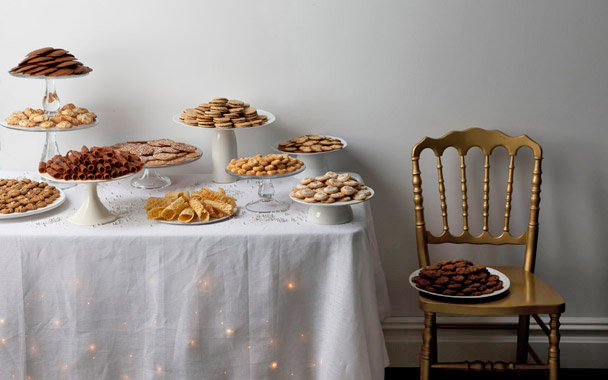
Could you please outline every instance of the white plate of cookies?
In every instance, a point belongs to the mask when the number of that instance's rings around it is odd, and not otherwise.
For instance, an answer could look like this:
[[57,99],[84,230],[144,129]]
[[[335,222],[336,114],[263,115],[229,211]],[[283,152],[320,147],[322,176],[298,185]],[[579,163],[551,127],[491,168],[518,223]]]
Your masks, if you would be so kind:
[[273,149],[279,152],[298,155],[313,155],[336,152],[345,149],[348,144],[344,139],[337,137],[325,135],[305,135],[303,136],[297,136],[289,140],[283,141],[284,140],[278,141],[274,144]]
[[[66,199],[65,193],[60,189],[42,182],[33,181],[28,179],[23,180],[11,179],[0,179],[0,220],[19,218],[40,214],[54,209],[62,205]],[[11,190],[21,190],[24,186],[33,186],[23,196],[30,199],[32,206],[20,205],[28,211],[19,211],[13,207],[8,207],[12,204],[7,202],[8,198],[4,198],[4,194],[10,195]],[[35,188],[41,188],[39,194],[34,194],[29,191]],[[43,197],[43,199],[38,198]]]
[[290,193],[290,198],[295,202],[307,205],[336,207],[357,204],[361,203],[370,199],[374,196],[375,192],[369,187],[349,173],[336,173],[330,171],[321,176],[313,177],[307,177],[299,181],[299,184],[294,187]]

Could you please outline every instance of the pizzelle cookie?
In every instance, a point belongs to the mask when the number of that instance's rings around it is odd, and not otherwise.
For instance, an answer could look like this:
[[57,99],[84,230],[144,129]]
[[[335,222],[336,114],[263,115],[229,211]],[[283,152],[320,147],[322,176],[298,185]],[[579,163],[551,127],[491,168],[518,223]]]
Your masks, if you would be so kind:
[[155,167],[167,165],[174,165],[192,161],[201,156],[201,154],[195,146],[180,142],[176,142],[170,139],[157,139],[159,140],[141,141],[133,141],[115,144],[113,148],[117,150],[137,155],[146,165]]

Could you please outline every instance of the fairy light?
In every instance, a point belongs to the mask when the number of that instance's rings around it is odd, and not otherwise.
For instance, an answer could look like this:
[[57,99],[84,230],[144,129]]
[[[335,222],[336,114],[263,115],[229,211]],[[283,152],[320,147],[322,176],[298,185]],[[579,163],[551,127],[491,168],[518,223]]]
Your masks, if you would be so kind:
[[265,320],[265,323],[269,323],[269,320]]
[[291,282],[289,282],[287,286],[289,289],[293,289],[294,288],[294,284]]
[[89,350],[91,351],[95,351],[95,347],[96,348],[94,344],[92,344],[89,346]]
[[92,303],[89,301],[87,301],[87,305],[90,305]]
[[53,324],[55,327],[59,327],[61,326],[61,322],[57,319],[56,318],[53,322]]
[[163,372],[163,367],[161,366],[157,366],[156,371],[157,369],[158,374],[159,373]]
[[5,319],[4,318],[0,318],[0,324],[4,325],[5,323]]
[[69,366],[68,368],[68,364],[63,364],[62,368],[64,371],[68,370]]
[[300,335],[303,339],[304,335],[302,332]]
[[270,366],[272,369],[276,369],[278,367],[278,363],[275,361],[273,362],[272,362]]
[[194,340],[191,340],[189,344],[190,344],[190,346],[194,347],[196,344],[196,340],[192,339]]
[[133,354],[129,354],[129,358],[133,358]]
[[2,337],[0,340],[0,341],[2,344],[6,344],[6,338]]
[[230,328],[228,328],[225,330],[227,335],[231,335],[234,331]]

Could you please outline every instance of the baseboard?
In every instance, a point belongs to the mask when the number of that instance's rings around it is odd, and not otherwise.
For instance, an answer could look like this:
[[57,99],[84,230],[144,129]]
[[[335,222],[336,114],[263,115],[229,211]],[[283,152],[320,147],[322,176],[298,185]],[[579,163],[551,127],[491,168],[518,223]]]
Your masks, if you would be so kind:
[[[561,336],[560,346],[561,354],[561,363],[563,368],[606,368],[608,364],[608,318],[562,317],[560,326]],[[482,360],[496,360],[513,361],[515,354],[516,332],[508,329],[494,329],[490,330],[439,330],[439,361]],[[418,367],[418,353],[420,348],[423,325],[423,317],[396,317],[388,317],[383,323],[383,328],[391,365],[395,367]],[[443,316],[438,318],[438,323],[486,325],[490,323],[511,324],[516,322],[516,318],[504,317],[469,317]],[[541,358],[545,358],[547,350],[547,339],[538,325],[532,321],[530,329],[530,344]]]

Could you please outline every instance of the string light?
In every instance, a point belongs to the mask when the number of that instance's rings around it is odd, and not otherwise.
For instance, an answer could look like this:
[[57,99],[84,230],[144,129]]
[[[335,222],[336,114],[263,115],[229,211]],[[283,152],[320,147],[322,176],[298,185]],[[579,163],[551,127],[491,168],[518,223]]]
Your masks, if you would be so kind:
[[0,319],[0,324],[3,324],[1,325],[5,324],[5,319],[1,318]]
[[233,330],[229,328],[228,328],[225,330],[227,335],[231,335],[233,332]]
[[3,344],[7,343],[6,342],[6,340],[4,337],[0,339],[0,342]]
[[278,363],[275,361],[273,362],[272,362],[270,367],[273,369],[276,369],[278,367]]
[[191,340],[190,342],[190,346],[195,346],[196,345],[196,341],[195,340]]
[[157,366],[157,372],[159,372],[159,373],[163,371],[163,370],[162,366]]
[[294,284],[291,282],[289,282],[287,286],[288,286],[289,289],[293,289],[294,288]]
[[60,327],[61,326],[61,322],[57,319],[56,318],[53,322],[53,325],[57,327]]
[[91,351],[95,351],[95,347],[96,348],[94,344],[92,344],[89,346],[89,350]]
[[129,354],[129,358],[133,358],[133,354]]

